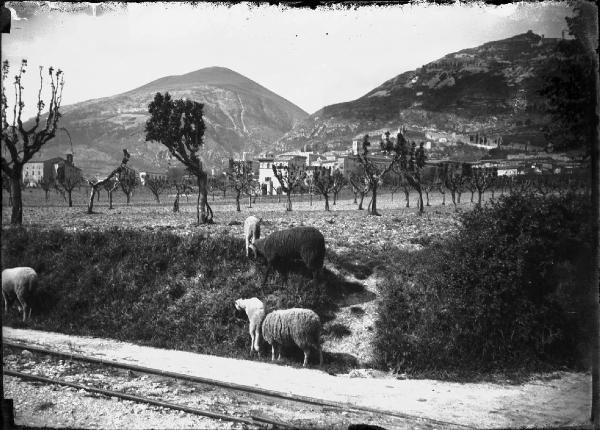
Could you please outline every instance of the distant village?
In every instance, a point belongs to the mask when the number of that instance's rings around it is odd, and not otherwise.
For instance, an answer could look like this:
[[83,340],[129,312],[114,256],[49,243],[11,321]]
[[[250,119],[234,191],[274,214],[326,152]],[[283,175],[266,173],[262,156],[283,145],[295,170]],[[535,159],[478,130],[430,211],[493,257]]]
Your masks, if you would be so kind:
[[[285,152],[277,154],[270,152],[254,155],[247,152],[243,153],[241,159],[233,160],[245,162],[251,169],[257,182],[257,191],[264,195],[274,195],[281,189],[281,185],[273,173],[273,166],[281,167],[284,172],[292,166],[305,169],[308,176],[317,168],[329,168],[333,171],[337,170],[346,176],[357,166],[356,155],[362,148],[362,140],[355,139],[347,150],[330,151],[319,153],[312,151],[307,144],[300,150]],[[475,168],[484,168],[498,176],[512,176],[526,174],[554,174],[567,173],[581,166],[581,162],[566,155],[535,147],[523,147],[524,152],[511,154],[501,159],[488,159],[466,162],[428,156],[427,165],[454,164],[468,166],[468,170]],[[64,177],[74,180],[85,178],[82,170],[75,166],[73,154],[66,154],[66,158],[56,157],[47,160],[27,163],[23,170],[23,186],[28,187],[37,187],[45,181],[50,183],[56,180],[59,170],[64,171]],[[389,160],[389,156],[379,149],[379,136],[370,136],[369,157],[376,163],[380,161],[383,165]],[[490,140],[482,135],[469,136],[469,145],[488,149],[499,147],[502,143],[501,137],[493,139],[493,145],[489,145]],[[145,186],[148,179],[169,179],[169,171],[145,171],[138,171],[140,185]],[[445,137],[433,136],[426,136],[436,143],[454,144]],[[225,174],[225,169],[211,168],[208,175],[213,177]],[[424,141],[423,148],[427,151],[432,149],[432,141]],[[385,140],[385,133],[381,133],[381,141]],[[224,165],[229,160],[222,160]],[[389,138],[395,142],[394,137]]]

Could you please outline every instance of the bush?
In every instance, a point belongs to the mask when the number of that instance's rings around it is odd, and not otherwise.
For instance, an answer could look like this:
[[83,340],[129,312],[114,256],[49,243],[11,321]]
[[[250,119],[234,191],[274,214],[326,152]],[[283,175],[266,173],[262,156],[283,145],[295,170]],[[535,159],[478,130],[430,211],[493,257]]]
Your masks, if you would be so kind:
[[[71,334],[99,336],[163,347],[230,356],[245,356],[247,352],[247,320],[235,317],[234,301],[239,298],[255,296],[283,307],[301,306],[311,308],[321,316],[333,306],[323,287],[298,275],[291,276],[289,285],[269,283],[264,289],[260,287],[263,267],[257,268],[255,263],[244,256],[242,239],[226,235],[205,238],[198,234],[179,236],[169,232],[132,230],[115,228],[107,231],[89,231],[69,232],[59,229],[52,230],[15,228],[5,228],[2,237],[2,267],[31,266],[39,273],[40,287],[29,327]],[[17,312],[10,311],[2,323],[17,326],[21,325]]]
[[461,214],[461,227],[456,235],[416,253],[399,252],[396,261],[412,270],[390,270],[389,277],[381,286],[383,297],[378,311],[376,347],[379,364],[404,371],[448,369],[485,370],[504,368],[526,368],[530,366],[586,365],[587,348],[590,330],[586,296],[591,280],[592,257],[591,224],[591,205],[580,196],[551,197],[547,198],[519,195],[511,195]]

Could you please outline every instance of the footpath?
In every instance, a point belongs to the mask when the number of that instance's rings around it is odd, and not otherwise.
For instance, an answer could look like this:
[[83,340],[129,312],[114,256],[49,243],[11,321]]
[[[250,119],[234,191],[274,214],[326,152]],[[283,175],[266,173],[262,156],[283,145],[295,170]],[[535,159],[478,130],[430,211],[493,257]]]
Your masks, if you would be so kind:
[[227,358],[143,346],[106,339],[65,335],[56,333],[3,327],[3,340],[25,343],[58,351],[116,361],[230,383],[330,401],[410,415],[478,428],[535,427],[552,427],[579,426],[588,424],[591,400],[591,378],[590,373],[556,372],[551,375],[541,375],[521,385],[489,383],[459,383],[430,380],[398,379],[390,375],[379,377],[351,377],[362,372],[334,376],[315,368],[298,368],[265,362]]

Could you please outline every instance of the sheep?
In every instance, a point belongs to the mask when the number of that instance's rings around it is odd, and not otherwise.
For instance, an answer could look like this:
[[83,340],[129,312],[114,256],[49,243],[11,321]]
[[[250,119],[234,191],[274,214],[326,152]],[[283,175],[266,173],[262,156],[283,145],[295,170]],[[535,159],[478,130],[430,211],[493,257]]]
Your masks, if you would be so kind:
[[31,316],[31,307],[28,302],[37,287],[38,278],[35,270],[29,267],[18,267],[2,270],[2,293],[5,304],[5,314],[16,296],[21,306],[17,305],[18,309],[23,312],[23,323]]
[[279,349],[278,360],[281,359],[281,345],[295,345],[304,351],[304,358],[303,367],[306,367],[310,353],[311,347],[317,350],[319,354],[319,367],[323,362],[322,351],[320,342],[321,322],[318,315],[313,311],[309,309],[299,308],[291,308],[291,309],[271,311],[265,318],[262,324],[262,333],[263,337],[272,347],[272,361],[274,361],[276,350]]
[[[245,245],[246,257],[249,257],[249,245],[254,243],[256,240],[260,238],[260,223],[262,222],[262,218],[259,219],[255,216],[251,216],[246,219],[244,223],[244,227]],[[256,259],[256,253],[254,250],[254,255]]]
[[[250,246],[256,255],[262,255],[267,260],[267,269],[264,276],[263,285],[265,285],[268,277],[274,266],[283,263],[288,263],[295,258],[300,257],[313,275],[313,279],[317,279],[323,265],[325,254],[325,241],[321,232],[314,227],[302,226],[274,232],[265,238],[256,240]],[[287,279],[287,273],[284,274]]]
[[249,332],[251,339],[250,354],[251,356],[253,350],[257,352],[259,358],[261,357],[260,344],[261,330],[261,326],[265,316],[265,308],[263,302],[254,296],[253,298],[247,299],[237,299],[235,302],[235,308],[238,310],[244,310],[249,320]]

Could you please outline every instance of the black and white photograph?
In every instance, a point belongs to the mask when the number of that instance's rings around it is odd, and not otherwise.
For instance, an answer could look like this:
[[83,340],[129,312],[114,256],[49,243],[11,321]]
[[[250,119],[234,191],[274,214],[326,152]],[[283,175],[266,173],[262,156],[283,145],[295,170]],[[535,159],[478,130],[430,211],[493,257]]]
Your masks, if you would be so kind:
[[2,376],[0,384],[2,429],[315,429],[354,430],[600,429],[600,338],[598,110],[598,7],[593,1],[425,2],[93,2],[1,1],[1,162]]

